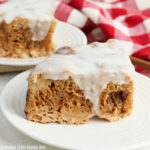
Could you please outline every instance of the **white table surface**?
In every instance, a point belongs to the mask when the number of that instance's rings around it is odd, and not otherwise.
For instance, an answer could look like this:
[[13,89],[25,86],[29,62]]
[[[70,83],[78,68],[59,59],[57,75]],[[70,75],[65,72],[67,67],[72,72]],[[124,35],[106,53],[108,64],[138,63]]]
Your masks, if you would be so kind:
[[[39,145],[44,146],[43,149],[44,150],[60,150],[59,148],[51,147],[53,146],[48,146],[35,140],[28,137],[20,132],[16,129],[6,120],[1,111],[0,112],[0,150],[5,150],[4,148],[11,150],[10,147],[7,148],[7,146],[39,146]],[[2,90],[7,82],[16,75],[18,74],[16,73],[9,73],[5,74],[0,74],[0,94]],[[148,146],[143,148],[137,149],[133,149],[136,150],[150,150],[150,146]],[[23,147],[17,150],[27,150],[22,148],[25,148]],[[14,147],[12,147],[13,150]],[[38,150],[40,150],[39,148]]]

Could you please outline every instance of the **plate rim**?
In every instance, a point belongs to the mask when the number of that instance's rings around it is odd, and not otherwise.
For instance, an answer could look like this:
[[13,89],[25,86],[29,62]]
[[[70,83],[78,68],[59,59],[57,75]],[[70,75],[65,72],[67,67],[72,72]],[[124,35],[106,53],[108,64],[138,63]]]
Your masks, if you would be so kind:
[[[45,55],[45,57],[31,58],[24,59],[18,58],[14,58],[0,57],[0,65],[9,66],[19,66],[17,67],[22,66],[31,66],[35,65],[39,63],[48,57],[46,57]],[[61,21],[58,20],[58,24],[60,24],[70,27],[68,28],[72,28],[72,29],[77,31],[78,33],[79,31],[81,36],[83,40],[82,46],[83,45],[87,44],[87,38],[83,31],[80,29],[68,23]],[[19,60],[21,62],[16,62]],[[28,62],[23,62],[26,61]],[[33,61],[32,63],[30,62]],[[29,60],[31,61],[28,61]]]
[[[24,74],[28,74],[30,73],[32,69],[30,69],[18,74],[19,75],[14,76],[11,80],[9,80],[3,89],[0,95],[0,103],[1,103],[0,107],[0,111],[1,111],[3,115],[10,124],[16,129],[20,132],[29,137],[33,139],[39,141],[37,142],[41,142],[49,146],[53,146],[57,148],[64,149],[81,150],[86,150],[83,148],[73,148],[72,146],[68,145],[57,144],[56,142],[48,142],[41,139],[36,136],[32,135],[27,132],[27,133],[18,126],[12,121],[9,118],[5,113],[6,112],[8,112],[4,110],[2,106],[6,104],[5,103],[3,99],[4,96],[5,98],[5,95],[4,94],[7,88],[12,81],[13,83],[13,80]],[[129,150],[138,148],[138,149],[148,145],[150,145],[150,139],[149,141],[140,143],[141,144],[131,145],[133,146],[128,146],[121,148],[110,148],[112,149],[103,147],[102,146],[101,150]],[[150,80],[150,78],[147,77],[141,74],[136,72],[135,75],[139,76],[141,78],[145,78],[146,80]]]

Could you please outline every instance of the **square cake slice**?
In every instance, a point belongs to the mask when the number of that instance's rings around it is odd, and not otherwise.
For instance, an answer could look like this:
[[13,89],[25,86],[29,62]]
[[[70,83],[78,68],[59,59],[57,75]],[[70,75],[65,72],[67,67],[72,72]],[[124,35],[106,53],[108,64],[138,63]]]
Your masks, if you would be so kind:
[[45,1],[37,0],[8,0],[8,1],[0,5],[0,57],[17,58],[26,58],[33,57],[33,58],[52,55],[51,54],[55,51],[55,45],[52,40],[55,29],[56,24],[56,20],[53,15],[52,4],[51,6],[50,0],[43,0]]
[[127,54],[123,52],[120,45],[112,45],[119,43],[112,40],[106,43],[93,43],[89,45],[82,46],[74,49],[67,47],[62,48],[58,50],[54,54],[41,64],[37,65],[30,75],[28,79],[28,88],[25,111],[27,119],[33,121],[37,122],[44,123],[56,122],[64,124],[82,124],[87,123],[90,118],[96,116],[105,119],[109,121],[116,121],[128,115],[132,112],[133,106],[133,98],[134,84],[133,82],[134,68]]

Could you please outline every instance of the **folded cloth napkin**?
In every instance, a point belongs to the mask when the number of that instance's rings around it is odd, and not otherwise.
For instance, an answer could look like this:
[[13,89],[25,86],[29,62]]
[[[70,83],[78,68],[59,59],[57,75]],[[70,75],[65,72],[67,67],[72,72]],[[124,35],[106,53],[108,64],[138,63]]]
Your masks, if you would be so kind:
[[[150,4],[149,0],[54,0],[55,17],[60,20],[71,24],[83,30],[86,34],[89,42],[97,41],[104,42],[111,38],[128,41],[132,44],[132,55],[136,57],[150,61]],[[150,77],[150,72],[141,68],[137,67],[136,66],[136,70]]]

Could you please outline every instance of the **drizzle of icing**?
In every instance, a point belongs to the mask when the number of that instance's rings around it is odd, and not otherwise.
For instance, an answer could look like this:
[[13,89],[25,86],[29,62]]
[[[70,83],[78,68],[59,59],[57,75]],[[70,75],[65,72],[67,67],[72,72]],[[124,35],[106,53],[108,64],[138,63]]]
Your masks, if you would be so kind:
[[[45,61],[35,67],[36,68],[32,71],[31,75],[35,80],[36,83],[36,75],[38,74],[42,74],[43,79],[63,80],[68,79],[69,76],[71,76],[76,84],[80,87],[80,89],[84,90],[84,94],[85,98],[89,99],[93,104],[93,115],[96,115],[99,111],[98,105],[100,93],[102,92],[109,82],[111,82],[115,84],[125,84],[129,83],[134,73],[134,67],[133,67],[129,58],[127,54],[120,50],[120,44],[117,50],[117,44],[114,49],[111,41],[111,45],[108,41],[108,43],[95,43],[77,48],[75,48],[75,52],[70,54],[71,55],[65,55],[60,53],[61,49],[59,49],[59,53],[54,54]],[[62,52],[66,51],[66,49],[62,47]],[[68,52],[68,47],[67,50]]]
[[9,0],[9,1],[0,5],[0,22],[3,21],[4,21],[8,24],[9,24],[17,17],[23,18],[27,18],[28,20],[28,24],[31,30],[32,34],[32,40],[39,41],[43,40],[47,34],[48,31],[50,26],[51,22],[54,18],[52,14],[53,12],[52,3],[51,5],[50,0],[44,0],[44,2],[41,0]]

